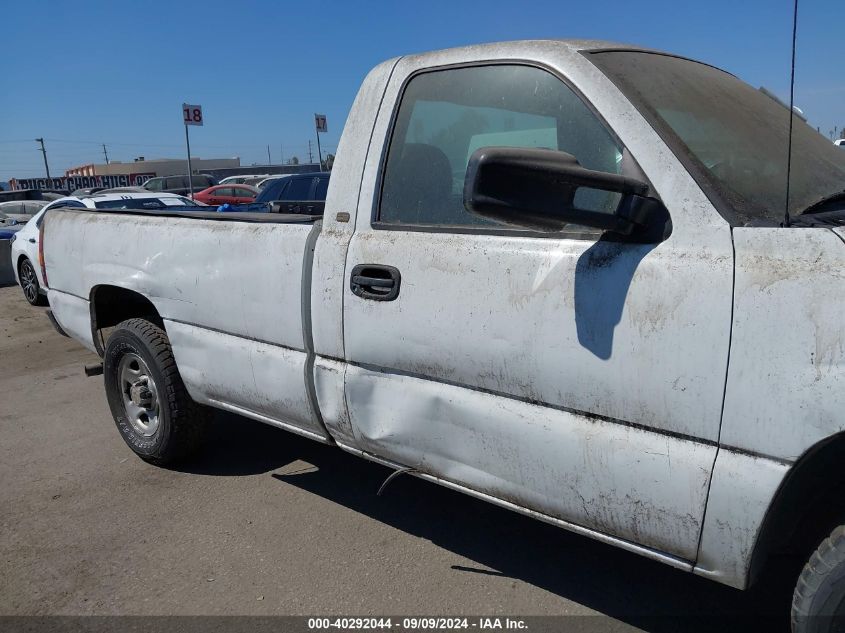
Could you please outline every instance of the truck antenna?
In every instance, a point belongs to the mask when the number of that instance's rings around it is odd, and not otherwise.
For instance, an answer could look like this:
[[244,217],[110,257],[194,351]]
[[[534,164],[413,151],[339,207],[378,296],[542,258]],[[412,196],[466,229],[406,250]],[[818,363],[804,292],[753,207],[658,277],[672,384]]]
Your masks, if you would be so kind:
[[787,163],[785,212],[784,227],[790,226],[789,204],[790,194],[790,185],[792,150],[792,144],[794,113],[794,94],[795,72],[796,42],[798,10],[798,0],[794,0],[791,64],[790,89],[789,116],[788,147]]

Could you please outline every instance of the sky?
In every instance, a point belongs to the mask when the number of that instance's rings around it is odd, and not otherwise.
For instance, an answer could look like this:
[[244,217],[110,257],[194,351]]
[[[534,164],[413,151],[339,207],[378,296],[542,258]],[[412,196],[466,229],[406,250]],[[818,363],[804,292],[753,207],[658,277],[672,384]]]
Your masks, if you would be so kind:
[[[263,0],[162,2],[32,0],[6,3],[3,10],[0,104],[0,180],[44,176],[43,158],[35,138],[44,137],[51,173],[55,177],[71,166],[104,162],[103,143],[111,160],[186,156],[181,103],[201,103],[206,124],[191,128],[192,156],[206,158],[240,157],[242,165],[267,162],[278,163],[294,155],[306,162],[309,139],[316,159],[313,113],[327,114],[328,133],[320,136],[324,154],[334,151],[361,80],[374,65],[390,57],[474,43],[517,39],[598,38],[665,50],[713,64],[789,100],[793,0],[610,0],[533,2],[526,0],[379,2],[294,2]],[[824,135],[845,125],[845,0],[801,0],[798,24],[795,103]]]

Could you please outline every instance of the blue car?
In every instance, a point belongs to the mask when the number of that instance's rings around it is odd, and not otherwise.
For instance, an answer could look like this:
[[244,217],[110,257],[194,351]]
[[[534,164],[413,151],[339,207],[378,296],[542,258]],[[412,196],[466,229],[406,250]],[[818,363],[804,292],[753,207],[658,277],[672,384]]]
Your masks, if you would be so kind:
[[8,240],[12,239],[12,236],[24,226],[24,223],[20,223],[15,219],[0,213],[0,240]]

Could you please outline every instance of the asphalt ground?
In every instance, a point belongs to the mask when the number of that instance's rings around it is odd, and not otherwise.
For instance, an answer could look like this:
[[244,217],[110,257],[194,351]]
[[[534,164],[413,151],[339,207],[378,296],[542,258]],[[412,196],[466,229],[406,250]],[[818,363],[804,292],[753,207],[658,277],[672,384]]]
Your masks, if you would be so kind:
[[102,377],[85,378],[82,365],[99,360],[76,343],[55,333],[41,308],[29,307],[17,286],[0,289],[0,615],[443,615],[574,616],[557,620],[562,630],[665,631],[786,631],[789,590],[773,576],[751,592],[740,592],[408,476],[397,478],[380,498],[375,493],[391,471],[340,451],[237,416],[218,413],[209,426],[210,439],[203,454],[178,469],[164,469],[144,463],[129,450],[115,428],[103,392]]

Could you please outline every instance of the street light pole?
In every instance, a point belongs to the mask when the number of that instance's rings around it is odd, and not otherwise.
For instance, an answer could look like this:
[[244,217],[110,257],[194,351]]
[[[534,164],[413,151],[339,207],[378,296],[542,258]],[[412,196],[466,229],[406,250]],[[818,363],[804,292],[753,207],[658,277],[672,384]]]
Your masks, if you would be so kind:
[[192,177],[192,171],[191,156],[189,138],[188,126],[186,123],[185,126],[186,142],[187,150],[188,172],[190,193],[189,194],[189,199],[194,200],[193,184]]
[[40,143],[43,156],[44,160],[46,175],[48,181],[51,180],[47,158],[47,156],[43,138],[38,138],[34,140],[39,143]]

